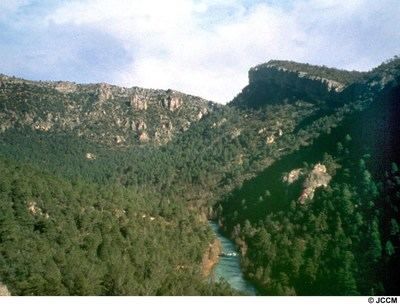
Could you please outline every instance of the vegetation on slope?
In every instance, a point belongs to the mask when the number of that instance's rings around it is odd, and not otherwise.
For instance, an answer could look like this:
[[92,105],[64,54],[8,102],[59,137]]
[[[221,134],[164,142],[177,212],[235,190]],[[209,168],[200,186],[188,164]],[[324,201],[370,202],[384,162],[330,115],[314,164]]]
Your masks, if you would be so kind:
[[340,70],[335,68],[330,68],[325,66],[321,66],[313,65],[306,63],[300,63],[292,61],[272,60],[260,65],[256,67],[262,68],[264,66],[271,66],[283,68],[295,72],[303,72],[308,74],[312,76],[317,76],[320,78],[324,78],[329,80],[333,80],[345,84],[350,84],[355,82],[361,79],[365,74],[361,72],[355,71]]
[[[398,122],[400,93],[399,62],[393,61],[381,68],[378,75],[374,70],[369,77],[375,89],[378,80],[379,95],[374,96],[374,101],[358,113],[347,117],[328,133],[314,140],[313,144],[281,159],[222,200],[217,208],[220,220],[226,231],[236,240],[242,251],[244,267],[248,277],[256,283],[265,294],[284,295],[346,295],[369,294],[397,294],[399,290],[399,280],[392,270],[399,267],[400,253],[396,248],[400,240],[398,211],[399,201],[399,149],[398,136],[400,129]],[[296,178],[300,173],[305,173],[318,163],[325,165],[332,180],[325,188],[317,188],[314,199],[303,202],[302,195],[306,190],[304,184]],[[392,81],[386,87],[381,84],[384,79]],[[292,184],[285,183],[290,171]],[[388,75],[388,68],[393,73]]]
[[25,165],[15,164],[8,160],[0,159],[0,243],[0,277],[14,295],[194,295],[216,295],[233,294],[227,286],[208,283],[202,279],[200,266],[204,251],[212,239],[212,235],[205,225],[200,223],[196,214],[182,206],[171,204],[166,207],[160,207],[152,195],[142,191],[127,190],[120,186],[103,186],[81,182],[69,182],[36,170]]
[[[398,58],[365,75],[343,73],[341,82],[356,82],[348,85],[332,98],[322,86],[310,96],[299,86],[294,93],[285,92],[292,79],[288,79],[273,104],[269,102],[264,88],[270,84],[249,84],[255,102],[243,98],[239,107],[233,103],[205,115],[187,130],[177,133],[166,145],[150,144],[144,146],[122,147],[99,141],[95,123],[87,122],[78,128],[89,133],[80,134],[73,130],[51,130],[35,129],[25,121],[6,125],[0,137],[0,154],[19,163],[1,162],[2,173],[6,174],[1,185],[2,219],[0,277],[14,294],[230,294],[228,287],[204,284],[199,268],[201,257],[212,237],[203,218],[218,216],[225,229],[241,247],[245,273],[267,294],[380,294],[397,293],[398,279],[389,273],[399,265],[398,204],[398,165],[389,166],[398,158],[398,108],[400,68]],[[14,96],[1,96],[0,104],[7,115],[13,114],[20,119],[24,112],[24,102],[35,102],[35,112],[42,120],[47,118],[47,109],[62,107],[70,99],[81,100],[79,92],[62,96],[50,89],[41,89],[55,94],[55,105],[40,92],[37,86],[23,89]],[[331,179],[326,188],[317,188],[313,199],[301,203],[298,198],[303,188],[299,182],[289,186],[282,183],[283,175],[296,167],[308,172],[319,162],[326,166]],[[99,99],[84,93],[86,109]],[[322,78],[332,78],[311,67],[301,66]],[[181,115],[170,110],[171,119],[178,122]],[[110,124],[111,134],[119,134],[119,127]],[[35,168],[45,169],[50,173],[38,172]],[[221,206],[211,207],[218,199]],[[147,114],[157,122],[153,112]],[[387,170],[386,180],[381,170]]]

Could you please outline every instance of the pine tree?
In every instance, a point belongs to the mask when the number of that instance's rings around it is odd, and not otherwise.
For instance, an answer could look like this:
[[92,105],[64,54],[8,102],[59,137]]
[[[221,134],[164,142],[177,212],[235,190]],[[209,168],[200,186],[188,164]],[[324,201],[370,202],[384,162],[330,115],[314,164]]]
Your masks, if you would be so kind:
[[395,251],[395,249],[391,241],[390,240],[386,242],[385,248],[386,256],[387,254],[390,258],[390,256],[394,255]]

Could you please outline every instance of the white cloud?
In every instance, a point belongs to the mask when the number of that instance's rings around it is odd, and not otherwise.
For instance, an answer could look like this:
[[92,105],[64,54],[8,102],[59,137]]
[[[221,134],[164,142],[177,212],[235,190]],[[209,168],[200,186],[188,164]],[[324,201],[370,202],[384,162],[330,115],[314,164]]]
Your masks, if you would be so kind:
[[28,0],[1,0],[0,5],[0,21],[1,21],[17,11],[17,10],[26,5],[30,3],[30,1]]
[[341,1],[337,0],[305,0],[293,1],[290,6],[273,5],[268,2],[243,0],[173,0],[169,1],[161,0],[85,0],[63,2],[45,17],[39,20],[46,27],[65,27],[70,25],[87,28],[112,36],[132,55],[132,61],[112,74],[115,83],[130,86],[135,85],[156,88],[172,88],[222,102],[228,101],[247,84],[247,72],[250,67],[273,58],[294,60],[353,69],[366,69],[371,67],[400,51],[400,34],[397,30],[397,21],[400,11],[397,0],[370,1],[366,0]]

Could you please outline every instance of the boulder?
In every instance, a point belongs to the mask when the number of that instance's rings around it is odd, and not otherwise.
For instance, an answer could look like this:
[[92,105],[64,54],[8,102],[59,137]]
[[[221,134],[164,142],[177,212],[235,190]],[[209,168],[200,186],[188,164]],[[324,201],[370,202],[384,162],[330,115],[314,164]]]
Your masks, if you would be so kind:
[[116,138],[114,139],[116,144],[123,144],[121,143],[125,142],[125,138],[121,136],[118,135],[114,137]]
[[85,157],[87,158],[85,159],[91,160],[95,160],[96,158],[95,154],[91,153],[86,153]]
[[275,138],[272,134],[271,136],[268,136],[266,140],[267,145],[268,144],[271,144],[275,142]]

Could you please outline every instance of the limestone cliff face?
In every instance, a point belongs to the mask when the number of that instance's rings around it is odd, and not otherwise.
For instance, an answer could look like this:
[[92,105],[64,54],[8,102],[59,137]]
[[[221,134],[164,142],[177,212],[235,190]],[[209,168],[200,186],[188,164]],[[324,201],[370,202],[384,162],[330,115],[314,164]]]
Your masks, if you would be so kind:
[[111,146],[125,147],[133,145],[153,144],[158,145],[167,143],[178,133],[187,129],[194,123],[200,120],[206,115],[213,112],[217,107],[215,103],[193,96],[172,90],[165,90],[147,89],[135,87],[131,88],[120,87],[104,83],[98,84],[78,84],[71,82],[37,82],[0,75],[0,134],[15,127],[23,127],[48,133],[69,132],[90,140]]
[[147,110],[148,104],[147,106],[148,99],[145,95],[145,93],[141,93],[141,91],[135,91],[135,92],[131,97],[130,103],[133,109],[134,108],[136,110]]
[[[232,105],[244,107],[259,107],[268,104],[273,104],[300,101],[315,102],[337,100],[341,93],[348,85],[347,80],[353,80],[352,72],[348,72],[303,64],[283,61],[271,61],[251,68],[249,72],[249,85],[243,89],[241,93],[231,102]],[[360,74],[355,72],[353,74]]]
[[345,84],[340,82],[315,75],[302,71],[292,71],[282,66],[268,62],[267,64],[256,66],[249,71],[249,83],[264,82],[268,83],[275,82],[279,82],[280,85],[294,87],[302,91],[313,91],[311,92],[330,91],[341,92],[345,88]]
[[173,112],[181,107],[183,103],[183,100],[181,96],[178,92],[170,90],[168,90],[167,92],[167,96],[168,97],[164,98],[163,105],[171,111]]
[[211,243],[210,243],[208,247],[203,256],[202,265],[202,273],[204,277],[206,277],[210,275],[213,268],[218,262],[220,254],[221,254],[221,244],[218,239],[216,239]]

